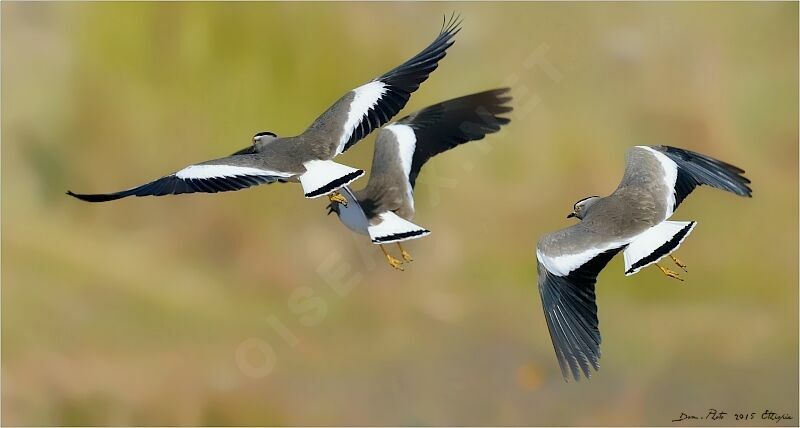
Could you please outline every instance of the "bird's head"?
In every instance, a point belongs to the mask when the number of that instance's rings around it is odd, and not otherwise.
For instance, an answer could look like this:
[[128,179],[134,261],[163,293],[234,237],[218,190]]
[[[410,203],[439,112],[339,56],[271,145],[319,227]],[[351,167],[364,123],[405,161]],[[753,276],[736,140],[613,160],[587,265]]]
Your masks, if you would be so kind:
[[265,143],[273,139],[277,138],[276,134],[273,133],[268,131],[257,132],[253,137],[253,144],[256,145]]
[[573,211],[566,217],[569,218],[575,217],[582,220],[585,216],[591,206],[601,198],[598,196],[592,196],[581,199],[574,204]]

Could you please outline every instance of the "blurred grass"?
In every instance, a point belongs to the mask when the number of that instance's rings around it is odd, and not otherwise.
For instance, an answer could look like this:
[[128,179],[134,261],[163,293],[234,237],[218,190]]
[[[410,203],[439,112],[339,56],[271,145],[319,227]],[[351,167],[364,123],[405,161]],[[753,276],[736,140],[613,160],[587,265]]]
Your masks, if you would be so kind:
[[[665,425],[682,411],[702,413],[709,407],[745,412],[770,409],[798,416],[798,161],[797,3],[705,3],[382,3],[2,3],[2,424],[7,425],[221,425],[334,424]],[[416,260],[404,274],[389,270],[371,245],[323,215],[325,202],[303,200],[296,185],[272,186],[227,194],[125,200],[105,205],[84,205],[62,195],[66,188],[88,192],[117,190],[247,145],[255,131],[297,134],[339,95],[413,55],[435,35],[442,15],[456,9],[466,20],[447,58],[410,102],[407,111],[465,93],[512,84],[516,109],[510,126],[500,134],[435,159],[419,177],[416,222],[434,231],[431,237],[408,244]],[[618,259],[599,278],[598,303],[604,340],[602,369],[589,383],[563,384],[541,313],[532,250],[539,235],[569,224],[563,218],[577,198],[613,191],[622,172],[625,149],[631,145],[664,143],[694,149],[744,167],[754,184],[752,201],[702,188],[681,207],[676,219],[698,219],[700,226],[679,252],[690,268],[685,284],[669,281],[653,270],[625,278]],[[250,338],[260,339],[275,351],[275,368],[267,377],[249,378],[237,362],[237,351]],[[342,157],[342,163],[368,168],[372,152],[372,137]],[[539,47],[562,76],[557,82],[526,62]]]

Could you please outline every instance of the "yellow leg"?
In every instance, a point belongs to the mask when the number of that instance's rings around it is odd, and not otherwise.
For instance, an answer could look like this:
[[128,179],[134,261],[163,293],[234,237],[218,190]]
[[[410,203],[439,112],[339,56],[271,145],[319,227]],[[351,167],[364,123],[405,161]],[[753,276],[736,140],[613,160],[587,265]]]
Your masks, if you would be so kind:
[[680,278],[679,274],[673,271],[663,267],[658,264],[654,265],[660,269],[662,273],[671,278],[678,279],[676,280],[685,281],[681,278]]
[[389,254],[383,246],[384,245],[380,245],[380,247],[382,251],[386,258],[389,265],[396,269],[403,271],[404,269],[402,266],[402,262],[398,259]]
[[685,272],[688,272],[687,268],[686,270],[687,265],[685,264],[680,260],[676,257],[672,255],[668,256],[672,259],[675,264]]
[[336,202],[341,204],[345,206],[347,206],[347,199],[343,196],[337,191],[335,191],[327,196],[331,202]]
[[397,244],[401,252],[401,254],[403,258],[406,262],[410,262],[414,260],[413,259],[411,255],[403,248],[400,242],[397,243]]

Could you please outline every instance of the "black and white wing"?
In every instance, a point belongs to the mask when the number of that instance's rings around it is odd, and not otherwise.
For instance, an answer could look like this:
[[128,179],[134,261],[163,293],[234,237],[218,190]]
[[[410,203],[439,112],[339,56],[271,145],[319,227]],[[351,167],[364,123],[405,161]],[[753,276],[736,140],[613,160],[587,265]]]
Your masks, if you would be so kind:
[[677,165],[677,175],[675,187],[676,200],[675,204],[676,208],[694,188],[701,185],[706,185],[730,192],[740,196],[752,197],[752,191],[748,185],[751,181],[743,176],[744,170],[728,163],[691,151],[669,146],[654,146],[656,150],[662,152]]
[[538,284],[545,317],[555,351],[564,379],[568,381],[570,374],[574,380],[580,380],[581,374],[588,379],[591,375],[591,368],[598,371],[599,367],[601,336],[599,330],[595,292],[596,279],[599,273],[617,253],[625,247],[627,241],[611,241],[606,237],[597,235],[578,224],[544,236],[537,244]]
[[372,164],[372,171],[366,188],[358,193],[368,201],[364,206],[378,209],[399,210],[402,216],[413,213],[413,188],[417,177],[424,163],[433,156],[469,141],[479,140],[489,133],[497,132],[509,119],[497,116],[512,110],[506,103],[512,99],[506,95],[508,88],[487,91],[449,100],[428,107],[380,129],[377,133]]
[[[487,135],[499,131],[502,125],[509,123],[510,119],[498,116],[512,111],[512,107],[507,104],[512,98],[508,93],[510,88],[500,88],[456,98],[432,105],[401,119],[395,124],[391,125],[393,129],[405,126],[413,132],[414,141],[406,143],[413,146],[413,153],[407,175],[411,186],[415,185],[416,179],[423,165],[432,157],[466,142],[481,140]],[[409,140],[412,134],[405,132]]]
[[456,17],[451,17],[444,25],[436,39],[422,51],[404,63],[379,77],[347,93],[315,120],[305,133],[319,135],[328,138],[335,137],[331,142],[331,157],[341,154],[374,130],[386,123],[405,106],[410,97],[437,67],[440,60],[445,57],[447,49],[454,43],[453,38],[460,29],[460,20]]
[[[643,150],[656,157],[663,170],[661,178],[667,190],[668,206],[670,215],[678,206],[697,186],[706,185],[730,192],[740,196],[751,197],[753,192],[748,185],[751,181],[743,175],[744,170],[735,166],[696,152],[669,146],[637,146],[630,150]],[[629,170],[635,170],[635,166],[626,165],[626,176]],[[624,176],[623,182],[627,181]]]
[[239,190],[253,186],[272,183],[278,181],[285,181],[296,173],[266,170],[262,165],[262,161],[253,154],[241,154],[189,166],[176,172],[146,184],[126,190],[105,194],[76,194],[68,190],[67,194],[87,202],[102,202],[120,199],[130,196],[159,196],[176,194],[202,192],[211,193]]

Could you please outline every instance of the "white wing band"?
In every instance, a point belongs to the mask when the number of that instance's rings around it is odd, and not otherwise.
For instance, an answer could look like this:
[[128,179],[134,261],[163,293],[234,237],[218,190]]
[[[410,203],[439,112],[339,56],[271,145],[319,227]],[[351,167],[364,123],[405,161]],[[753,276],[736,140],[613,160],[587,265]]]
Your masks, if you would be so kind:
[[359,124],[366,116],[370,109],[374,107],[385,93],[387,91],[386,84],[380,81],[372,81],[353,90],[355,94],[349,109],[347,119],[344,125],[342,135],[340,139],[336,154],[341,154],[344,150],[346,144]]
[[191,165],[175,173],[176,177],[182,179],[203,179],[227,177],[246,176],[265,176],[288,177],[294,175],[290,173],[264,170],[256,168],[230,165],[223,165],[207,164],[205,165]]
[[665,183],[668,187],[669,191],[667,197],[667,213],[665,220],[671,216],[675,207],[675,187],[677,180],[678,167],[677,164],[664,154],[648,146],[636,146],[638,147],[647,150],[652,153],[661,165],[665,173],[664,178]]
[[570,273],[588,262],[603,252],[626,245],[628,242],[614,242],[601,246],[592,248],[576,253],[551,257],[544,254],[537,248],[537,258],[545,267],[551,273],[558,276],[566,276]]

